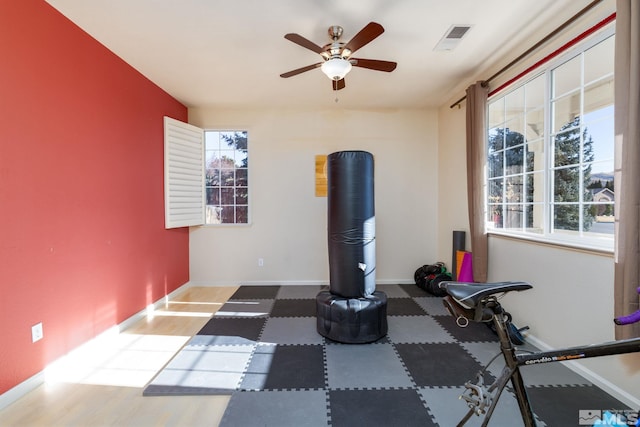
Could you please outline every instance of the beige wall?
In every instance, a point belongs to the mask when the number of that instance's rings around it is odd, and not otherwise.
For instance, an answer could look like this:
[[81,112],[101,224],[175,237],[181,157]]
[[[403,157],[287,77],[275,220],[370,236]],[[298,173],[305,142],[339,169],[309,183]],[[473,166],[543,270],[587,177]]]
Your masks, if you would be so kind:
[[466,110],[462,108],[456,108],[442,107],[439,111],[439,133],[438,180],[440,184],[438,206],[438,218],[439,230],[437,244],[438,259],[444,259],[448,266],[452,263],[452,231],[457,230],[466,232],[466,249],[470,250],[469,224],[467,207],[466,160],[465,138],[466,140],[465,121]]
[[[531,282],[535,289],[505,297],[504,304],[518,326],[530,325],[530,341],[544,348],[555,348],[614,340],[613,307],[613,254],[601,254],[495,236],[490,236],[489,241],[489,281],[520,280]],[[464,166],[465,140],[465,102],[458,109],[448,107],[464,94],[464,86],[454,93],[450,102],[440,108],[438,114],[439,166],[439,197],[438,220],[440,233],[438,240],[438,258],[451,257],[451,229],[468,230],[468,215],[466,209],[466,170]],[[636,354],[588,359],[571,366],[636,409],[640,405],[640,393],[636,385],[640,382],[640,359]],[[550,45],[493,82],[491,86],[496,87],[569,39],[603,18],[613,11],[613,1],[606,0],[600,9],[582,19],[578,26]],[[493,70],[486,71],[468,81],[467,85],[492,75],[501,65],[496,63]],[[467,237],[467,249],[471,249]]]
[[[613,256],[609,254],[600,254],[497,237],[491,237],[489,245],[490,260],[489,271],[489,280],[495,281],[508,280],[526,280],[535,287],[527,292],[506,296],[503,303],[512,314],[517,325],[529,325],[536,344],[543,348],[559,348],[614,340],[613,305]],[[635,408],[640,407],[640,394],[637,385],[640,381],[640,358],[638,354],[587,359],[576,365],[580,371],[587,369],[586,376],[595,375],[592,381],[604,381],[603,387],[626,396],[630,405]]]
[[[437,156],[438,148],[437,110],[421,110],[349,111],[330,104],[324,111],[277,110],[236,111],[209,109],[190,109],[189,122],[205,129],[241,128],[249,130],[251,226],[194,227],[190,231],[190,279],[191,283],[232,284],[252,282],[300,283],[309,282],[328,283],[328,274],[326,198],[315,197],[315,156],[342,150],[367,150],[375,156],[376,259],[378,283],[412,282],[415,269],[422,264],[436,261],[438,174]],[[264,258],[264,267],[258,267],[258,258]]]

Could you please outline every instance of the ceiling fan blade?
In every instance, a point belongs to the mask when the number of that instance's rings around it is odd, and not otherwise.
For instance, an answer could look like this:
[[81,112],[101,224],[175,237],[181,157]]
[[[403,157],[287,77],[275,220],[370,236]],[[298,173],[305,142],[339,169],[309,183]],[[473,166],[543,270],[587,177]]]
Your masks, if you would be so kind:
[[350,62],[351,62],[353,66],[375,70],[379,71],[390,72],[396,69],[397,64],[396,62],[377,60],[366,59],[356,58],[350,58]]
[[288,33],[283,37],[288,40],[301,46],[317,53],[323,53],[323,48],[319,46],[307,39],[295,33]]
[[352,53],[369,43],[380,35],[384,32],[384,28],[379,24],[375,22],[370,22],[345,45],[343,49],[348,49]]
[[337,80],[332,80],[332,88],[334,91],[343,89],[345,86],[345,82],[344,77],[343,79]]
[[315,64],[303,67],[284,73],[280,75],[280,77],[285,78],[291,77],[302,73],[308,71],[312,70],[321,66],[323,64],[321,63],[317,63]]

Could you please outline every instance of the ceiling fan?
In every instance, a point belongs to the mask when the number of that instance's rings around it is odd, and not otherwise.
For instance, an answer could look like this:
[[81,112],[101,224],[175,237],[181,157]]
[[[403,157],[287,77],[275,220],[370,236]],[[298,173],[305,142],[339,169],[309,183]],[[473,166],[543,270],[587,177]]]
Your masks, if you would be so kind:
[[354,52],[372,41],[384,32],[384,28],[378,23],[370,22],[347,43],[340,41],[344,29],[339,26],[332,26],[327,30],[332,41],[321,47],[296,33],[288,33],[284,37],[288,40],[321,55],[323,62],[321,62],[303,67],[281,74],[280,77],[285,78],[291,77],[320,67],[323,72],[332,82],[333,91],[345,88],[345,76],[351,70],[352,66],[387,72],[393,71],[398,63],[387,61],[357,58],[350,57]]

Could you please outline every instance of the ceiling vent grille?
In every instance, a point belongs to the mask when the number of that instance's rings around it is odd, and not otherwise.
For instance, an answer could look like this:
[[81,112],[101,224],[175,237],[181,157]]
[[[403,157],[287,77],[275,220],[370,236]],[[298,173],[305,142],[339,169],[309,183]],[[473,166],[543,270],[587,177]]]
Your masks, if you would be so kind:
[[434,48],[435,51],[448,51],[453,50],[467,33],[471,27],[470,25],[452,25],[445,33],[445,34]]

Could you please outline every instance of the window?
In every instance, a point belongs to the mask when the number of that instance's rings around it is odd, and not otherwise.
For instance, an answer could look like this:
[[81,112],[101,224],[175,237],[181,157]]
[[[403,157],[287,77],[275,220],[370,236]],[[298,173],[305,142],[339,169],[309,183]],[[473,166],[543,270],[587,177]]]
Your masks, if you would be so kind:
[[206,199],[205,224],[247,224],[249,220],[249,214],[248,205],[249,201],[248,182],[248,135],[246,131],[205,131],[204,135],[205,143],[205,177]]
[[164,161],[165,179],[165,227],[170,228],[211,224],[249,224],[248,157],[248,131],[206,131],[197,127],[165,116],[164,120],[165,140],[165,157]]
[[486,213],[488,231],[524,236],[589,247],[613,248],[613,212],[615,196],[613,173],[614,146],[613,75],[614,36],[610,32],[571,52],[566,53],[541,71],[489,100],[488,115]]

